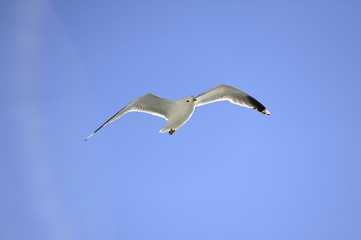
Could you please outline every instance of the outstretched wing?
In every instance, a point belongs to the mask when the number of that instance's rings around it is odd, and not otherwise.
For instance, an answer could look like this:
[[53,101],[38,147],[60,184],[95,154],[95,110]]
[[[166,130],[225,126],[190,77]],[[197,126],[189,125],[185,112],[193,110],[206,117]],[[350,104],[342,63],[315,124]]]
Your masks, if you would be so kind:
[[121,117],[125,114],[129,112],[143,112],[151,114],[160,117],[164,118],[168,120],[170,111],[174,103],[170,100],[164,99],[152,94],[147,94],[143,96],[130,103],[105,122],[90,135],[84,140],[86,141],[89,139],[98,131],[105,126],[113,122]]
[[196,103],[196,107],[215,102],[222,101],[228,101],[234,104],[242,106],[249,108],[252,108],[266,115],[271,115],[267,108],[264,107],[261,103],[251,96],[244,92],[236,88],[226,85],[218,85],[218,86],[207,91],[199,95],[196,99],[197,99]]

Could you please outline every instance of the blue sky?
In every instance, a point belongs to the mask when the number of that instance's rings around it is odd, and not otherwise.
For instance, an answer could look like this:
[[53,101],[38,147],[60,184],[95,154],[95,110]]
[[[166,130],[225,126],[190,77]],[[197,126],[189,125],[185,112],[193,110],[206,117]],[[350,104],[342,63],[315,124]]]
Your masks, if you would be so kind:
[[[360,125],[361,35],[361,3],[357,1],[125,1],[15,0],[0,2],[1,14],[1,107],[2,156],[0,162],[1,197],[0,202],[0,239],[6,239],[219,239],[361,239],[361,180]],[[221,83],[231,85],[246,91],[265,105],[273,113],[270,117],[224,102],[198,108],[189,122],[172,136],[158,133],[165,123],[163,119],[140,113],[131,113],[101,130],[87,143],[83,139],[122,107],[138,97],[150,92],[166,98],[178,99],[188,95],[197,95]]]

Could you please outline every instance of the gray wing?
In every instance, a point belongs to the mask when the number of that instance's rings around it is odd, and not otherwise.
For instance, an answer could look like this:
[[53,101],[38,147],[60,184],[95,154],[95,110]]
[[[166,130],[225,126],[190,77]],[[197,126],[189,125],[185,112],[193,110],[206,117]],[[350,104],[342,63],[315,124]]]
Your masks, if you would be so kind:
[[199,95],[196,99],[197,99],[196,103],[196,107],[215,102],[222,101],[228,101],[234,104],[254,109],[266,115],[271,115],[267,108],[254,98],[246,93],[236,88],[230,86],[224,85],[220,85],[211,89]]
[[143,112],[147,113],[164,118],[168,120],[171,109],[174,103],[170,100],[164,99],[152,94],[147,94],[143,96],[130,103],[110,118],[105,122],[90,135],[84,140],[86,141],[92,137],[95,133],[105,126],[113,122],[121,117],[125,114],[129,112]]

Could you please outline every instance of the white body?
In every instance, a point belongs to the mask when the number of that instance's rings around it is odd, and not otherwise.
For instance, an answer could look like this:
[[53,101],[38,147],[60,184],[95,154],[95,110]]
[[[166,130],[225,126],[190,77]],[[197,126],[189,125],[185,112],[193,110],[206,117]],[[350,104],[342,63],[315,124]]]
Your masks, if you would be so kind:
[[195,109],[194,98],[190,96],[190,97],[183,98],[179,100],[173,102],[172,110],[170,111],[175,112],[170,116],[169,116],[167,124],[160,130],[161,133],[168,132],[172,129],[176,130],[180,128],[189,120],[193,113]]

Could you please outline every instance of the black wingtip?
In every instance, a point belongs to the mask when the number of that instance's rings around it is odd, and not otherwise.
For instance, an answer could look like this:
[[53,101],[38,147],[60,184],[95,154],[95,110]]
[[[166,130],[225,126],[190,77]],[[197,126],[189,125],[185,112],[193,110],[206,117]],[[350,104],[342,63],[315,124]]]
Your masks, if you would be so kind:
[[254,109],[266,115],[270,115],[270,113],[266,108],[265,106],[261,104],[261,103],[251,96],[248,95],[247,97],[248,99],[254,107]]

